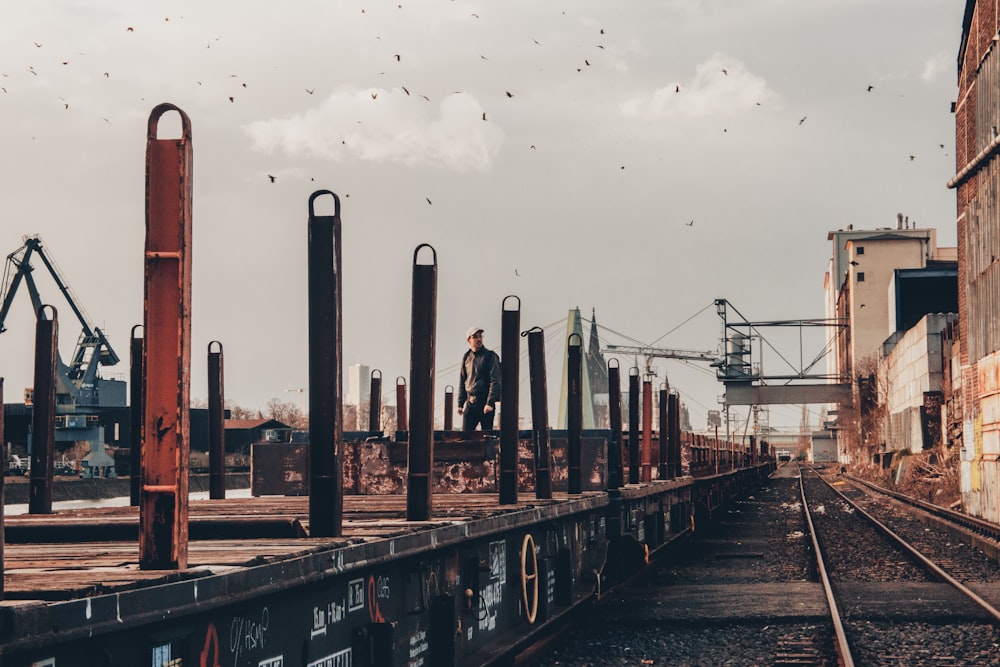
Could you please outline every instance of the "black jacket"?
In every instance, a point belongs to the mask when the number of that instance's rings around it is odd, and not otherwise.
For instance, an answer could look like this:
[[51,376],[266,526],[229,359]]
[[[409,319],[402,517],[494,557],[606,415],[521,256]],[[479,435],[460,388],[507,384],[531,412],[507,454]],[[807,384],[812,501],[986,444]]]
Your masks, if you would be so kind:
[[463,356],[458,399],[458,407],[463,408],[467,402],[484,403],[493,406],[501,397],[501,383],[500,360],[496,353],[482,346],[478,352],[473,352],[470,347]]

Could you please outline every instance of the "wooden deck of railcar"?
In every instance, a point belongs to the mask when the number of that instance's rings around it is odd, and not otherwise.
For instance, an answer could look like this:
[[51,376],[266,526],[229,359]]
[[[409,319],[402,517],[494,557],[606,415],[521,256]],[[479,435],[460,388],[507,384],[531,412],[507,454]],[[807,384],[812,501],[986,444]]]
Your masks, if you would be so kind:
[[473,522],[477,533],[535,522],[548,516],[561,516],[576,502],[589,506],[606,503],[606,493],[590,493],[572,497],[557,492],[550,501],[524,497],[515,505],[499,505],[496,494],[434,495],[433,520],[424,522],[406,521],[406,496],[345,496],[342,536],[334,538],[308,538],[308,497],[271,497],[192,501],[189,507],[188,569],[181,571],[143,571],[139,569],[139,515],[137,506],[64,510],[45,515],[19,515],[5,519],[6,544],[4,550],[4,592],[6,601],[61,601],[123,591],[261,565],[365,543],[406,538],[394,552],[397,556],[451,539],[443,530],[459,539],[467,535]]

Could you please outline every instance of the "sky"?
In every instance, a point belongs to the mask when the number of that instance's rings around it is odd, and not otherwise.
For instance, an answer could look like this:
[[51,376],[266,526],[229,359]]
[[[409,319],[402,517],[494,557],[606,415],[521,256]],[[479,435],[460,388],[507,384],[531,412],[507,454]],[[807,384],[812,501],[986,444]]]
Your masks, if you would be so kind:
[[[828,230],[892,227],[899,212],[921,227],[937,227],[939,246],[955,245],[955,193],[944,185],[955,174],[953,100],[964,3],[953,0],[632,0],[622,2],[420,0],[385,4],[350,0],[267,3],[228,0],[139,3],[122,0],[6,0],[0,24],[0,254],[16,251],[25,235],[39,235],[87,312],[124,361],[102,375],[127,377],[130,328],[142,322],[146,122],[155,105],[169,101],[188,113],[193,133],[193,227],[192,398],[207,397],[207,345],[215,339],[223,343],[226,399],[259,410],[271,399],[297,403],[308,389],[306,268],[308,197],[325,188],[340,196],[343,242],[343,362],[380,369],[388,403],[395,403],[394,379],[409,374],[413,250],[429,243],[437,254],[436,395],[456,384],[468,326],[484,327],[486,346],[499,350],[501,307],[508,294],[520,298],[522,327],[546,330],[550,401],[558,392],[567,313],[578,306],[587,321],[595,311],[604,343],[718,350],[721,324],[711,303],[724,297],[750,321],[824,317],[823,279],[831,253]],[[27,294],[18,294],[0,337],[0,369],[9,403],[32,383],[34,320]],[[697,429],[724,390],[704,363],[657,360],[657,380],[679,390]],[[80,328],[61,307],[60,350],[70,357]],[[798,428],[800,408],[773,407],[770,425]],[[46,276],[38,281],[45,302],[66,305]],[[787,353],[811,358],[824,347],[818,339]],[[160,122],[160,138],[178,136],[175,113]],[[521,403],[527,406],[527,347],[523,344]]]

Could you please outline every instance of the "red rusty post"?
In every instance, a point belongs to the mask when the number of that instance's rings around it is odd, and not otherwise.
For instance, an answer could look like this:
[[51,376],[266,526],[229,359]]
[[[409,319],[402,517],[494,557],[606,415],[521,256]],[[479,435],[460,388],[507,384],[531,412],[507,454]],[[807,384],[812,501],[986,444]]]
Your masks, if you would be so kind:
[[609,359],[607,363],[609,383],[609,423],[611,438],[608,444],[608,489],[618,489],[624,484],[624,465],[622,443],[622,416],[620,374],[619,363],[617,359]]
[[648,377],[643,381],[642,392],[642,435],[641,474],[641,481],[648,482],[652,479],[652,380]]
[[[310,196],[308,204],[308,298],[309,310],[308,333],[309,355],[309,507],[310,537],[337,537],[342,534],[343,508],[343,476],[340,453],[343,439],[342,392],[342,268],[340,202],[336,194],[328,190],[318,190]],[[315,215],[314,201],[323,194],[333,198],[334,215]]]
[[669,425],[668,414],[668,404],[669,398],[667,384],[663,383],[660,388],[658,394],[658,418],[659,422],[658,453],[658,479],[667,479],[669,475],[668,460]]
[[408,432],[408,411],[407,402],[406,379],[398,375],[396,388],[397,418],[397,432]]
[[[410,373],[411,396],[409,422],[407,477],[407,521],[429,521],[432,513],[432,496],[434,483],[433,466],[433,431],[437,296],[437,258],[435,249],[427,244],[421,244],[414,250],[412,285]],[[432,264],[418,264],[418,256],[424,247],[431,251]]]
[[528,337],[529,363],[529,378],[532,412],[532,430],[535,461],[535,499],[552,499],[551,462],[548,417],[548,402],[544,344],[544,330],[538,326],[520,334]]
[[454,389],[452,385],[446,385],[444,392],[444,403],[443,426],[444,431],[449,431],[453,430],[454,409]]
[[[208,411],[209,433],[209,473],[210,499],[224,499],[226,495],[225,476],[225,434],[223,345],[218,341],[211,341],[208,345],[207,369],[208,373]],[[218,347],[213,352],[213,345]]]
[[369,434],[382,434],[381,421],[381,394],[382,374],[379,369],[373,369],[370,374],[369,426],[368,427]]
[[640,428],[639,411],[640,405],[639,370],[636,366],[629,369],[629,446],[628,453],[629,469],[628,484],[636,484],[640,482],[640,451],[639,434]]
[[[56,386],[56,371],[58,363],[58,316],[55,307],[43,305],[38,310],[38,318],[36,324],[35,357],[32,420],[32,438],[29,498],[29,514],[47,514],[52,512],[52,497]],[[51,319],[46,319],[45,308],[51,309]]]
[[142,364],[143,348],[143,338],[137,335],[137,331],[143,325],[136,325],[132,327],[130,341],[130,378],[129,382],[130,448],[129,456],[130,466],[130,506],[138,506],[140,502],[141,486],[141,466],[142,420],[143,368]]
[[[519,384],[520,298],[510,295],[502,300],[501,339],[501,359],[507,362],[501,364],[500,464],[499,501],[500,505],[515,504],[518,500],[518,484],[517,465],[519,441]],[[513,309],[507,307],[509,299],[517,304]],[[451,408],[446,399],[446,414],[450,413]]]
[[[190,119],[182,110],[171,104],[160,104],[152,110],[148,123],[146,165],[145,301],[144,307],[142,488],[140,502],[140,568],[145,570],[186,569],[188,553],[188,488],[191,328],[192,160],[193,156]],[[171,110],[180,115],[181,135],[178,139],[157,139],[157,125],[161,116]]]
[[567,343],[567,486],[569,495],[582,493],[582,437],[583,415],[582,366],[582,337],[578,334],[574,333],[569,336]]

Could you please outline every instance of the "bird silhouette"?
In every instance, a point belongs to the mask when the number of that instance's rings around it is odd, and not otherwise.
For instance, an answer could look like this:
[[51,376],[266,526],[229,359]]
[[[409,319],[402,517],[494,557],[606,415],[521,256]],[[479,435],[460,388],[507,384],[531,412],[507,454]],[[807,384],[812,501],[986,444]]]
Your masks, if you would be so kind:
[[909,155],[910,162],[915,160],[915,155]]
[[482,120],[485,121],[487,120],[487,116],[485,112],[483,112],[482,116]]
[[276,180],[276,176],[268,174],[269,175],[267,175],[270,180],[271,183],[274,183]]
[[426,200],[429,205],[433,204],[432,203],[432,201],[428,198],[425,197]]
[[867,92],[871,92],[873,90],[874,86],[872,85],[868,85],[867,88]]
[[804,123],[807,118],[807,116],[804,116],[800,119],[798,124],[801,125]]
[[722,70],[721,70],[724,75],[724,76],[728,76],[728,72],[726,68],[722,68]]
[[690,227],[693,226],[694,222],[693,218],[692,220],[687,223],[685,223],[685,225]]
[[402,89],[407,96],[411,95],[410,94],[410,93],[406,87],[405,86],[401,86]]
[[680,92],[680,88],[679,84],[675,86],[675,93],[679,93]]
[[314,94],[315,90],[316,89],[310,89],[306,88],[305,91],[310,95]]
[[512,98],[513,96],[512,92],[506,91],[506,95],[508,98]]
[[394,57],[397,61],[398,63],[401,59],[401,55],[399,54],[395,54]]

